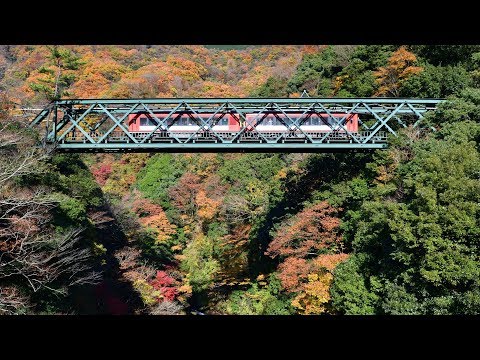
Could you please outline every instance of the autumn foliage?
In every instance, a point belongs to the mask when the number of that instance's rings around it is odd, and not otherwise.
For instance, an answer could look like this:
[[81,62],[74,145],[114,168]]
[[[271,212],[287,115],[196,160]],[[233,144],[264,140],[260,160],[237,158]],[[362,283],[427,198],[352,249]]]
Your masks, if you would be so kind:
[[[46,312],[75,309],[69,288],[98,280],[94,269],[113,270],[140,301],[138,311],[153,314],[174,314],[196,310],[207,313],[258,314],[439,314],[480,312],[478,249],[478,163],[478,117],[480,46],[371,45],[243,46],[221,50],[216,46],[112,46],[104,45],[56,46],[0,45],[0,126],[0,154],[0,297],[0,314]],[[21,141],[12,110],[19,119],[28,117],[14,107],[41,108],[54,98],[257,97],[302,97],[304,89],[313,97],[364,98],[379,96],[430,98],[450,98],[424,119],[439,130],[424,138],[425,133],[402,128],[392,119],[398,136],[388,152],[320,154],[215,153],[205,154],[58,154],[47,159],[28,141]],[[100,119],[90,114],[78,125],[86,130]],[[362,112],[361,123],[370,127],[377,119]],[[114,124],[108,117],[98,131]]]
[[338,232],[338,228],[340,221],[337,216],[339,209],[332,208],[328,203],[324,201],[306,209],[297,215],[278,230],[277,235],[270,244],[266,254],[272,257],[284,257],[293,256],[301,258],[313,256],[319,254],[323,250],[329,248],[342,248],[341,237]]
[[161,206],[154,203],[147,199],[141,198],[136,198],[132,204],[132,210],[138,215],[141,224],[153,230],[156,236],[156,242],[161,243],[167,241],[175,232],[176,225],[170,223],[166,215]]
[[96,167],[92,168],[92,173],[95,178],[95,179],[100,186],[106,185],[105,184],[108,178],[112,171],[112,166],[109,164],[101,164],[98,166],[94,166]]
[[168,275],[165,271],[157,271],[155,279],[150,282],[154,289],[159,290],[162,296],[163,300],[172,301],[174,300],[178,293],[177,289],[173,285],[177,282],[173,278]]
[[266,254],[274,258],[278,257],[283,260],[278,267],[278,276],[285,291],[296,295],[291,303],[300,313],[309,314],[319,314],[327,311],[330,298],[329,290],[333,277],[332,272],[336,265],[346,259],[348,255],[342,252],[342,239],[338,231],[340,221],[336,214],[342,209],[335,209],[324,201],[303,210],[277,231],[277,235],[270,244]]
[[187,216],[183,219],[186,219],[189,217],[193,217],[196,211],[197,207],[196,197],[198,192],[200,188],[201,178],[194,173],[187,172],[182,175],[177,184],[169,189],[169,194],[172,204],[183,214]]
[[376,94],[379,95],[398,97],[402,83],[411,76],[420,73],[423,67],[415,66],[417,59],[415,55],[407,50],[403,45],[398,50],[394,52],[388,60],[388,64],[384,67],[380,67],[374,74],[377,82],[380,86]]
[[283,288],[288,292],[296,292],[301,290],[301,284],[306,278],[311,268],[311,264],[306,260],[302,258],[288,257],[285,261],[280,264],[278,268],[279,272],[279,279],[281,280]]

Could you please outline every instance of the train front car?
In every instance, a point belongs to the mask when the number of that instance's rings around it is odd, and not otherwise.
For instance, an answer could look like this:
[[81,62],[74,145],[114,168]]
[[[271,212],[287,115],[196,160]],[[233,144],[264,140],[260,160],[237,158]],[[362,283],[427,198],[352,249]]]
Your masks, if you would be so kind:
[[152,137],[152,141],[160,141],[163,139],[169,139],[174,138],[183,139],[192,138],[192,140],[206,139],[210,138],[211,132],[222,133],[238,132],[240,127],[237,121],[229,114],[215,114],[211,113],[193,114],[179,113],[173,114],[165,121],[169,113],[154,113],[155,117],[161,122],[160,127],[157,120],[150,114],[145,114],[133,114],[128,117],[129,131],[138,138],[145,137],[155,129],[155,133]]

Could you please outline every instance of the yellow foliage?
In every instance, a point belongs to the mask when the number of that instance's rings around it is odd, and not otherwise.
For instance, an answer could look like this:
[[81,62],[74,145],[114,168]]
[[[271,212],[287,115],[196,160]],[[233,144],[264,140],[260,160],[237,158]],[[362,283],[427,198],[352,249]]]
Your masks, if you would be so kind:
[[326,306],[330,300],[329,288],[334,276],[329,271],[324,271],[319,274],[317,273],[312,273],[308,274],[308,281],[304,286],[304,291],[295,297],[291,305],[295,307],[303,314],[320,314],[325,312]]
[[138,279],[133,282],[133,286],[136,291],[140,294],[142,300],[146,305],[150,306],[155,304],[163,297],[160,291],[159,290],[155,290],[153,286],[152,286],[146,281],[142,279]]
[[178,292],[182,294],[192,294],[192,288],[190,284],[186,283],[178,288]]
[[[187,235],[191,234],[192,232],[192,230],[190,226],[189,225],[185,225],[183,228],[184,233]],[[188,219],[188,216],[187,217]]]
[[215,172],[220,164],[217,154],[185,154],[184,157],[186,161],[188,161],[187,167],[186,171],[194,173],[202,177],[206,177],[210,175]]
[[182,254],[176,254],[175,256],[174,254],[174,259],[175,259],[180,262],[186,259],[186,256]]
[[301,314],[321,314],[327,312],[330,299],[330,287],[333,280],[333,276],[332,272],[339,263],[344,261],[348,258],[348,254],[342,253],[338,254],[326,254],[318,256],[313,262],[318,271],[307,274],[307,282],[303,284],[302,291],[292,300],[292,306],[298,309]]
[[107,251],[103,244],[95,242],[93,244],[93,251],[95,255],[99,256],[104,255]]
[[349,78],[349,75],[347,74],[344,75],[336,77],[334,81],[334,86],[333,95],[336,95],[342,86],[345,80]]
[[287,170],[286,168],[283,168],[275,175],[275,179],[285,179],[287,176]]
[[171,247],[171,250],[174,251],[179,251],[183,249],[183,246],[181,245],[175,245]]
[[144,225],[152,229],[156,234],[156,243],[158,244],[166,241],[170,239],[172,235],[176,233],[176,225],[170,223],[164,212],[163,211],[155,215],[140,218],[140,222]]

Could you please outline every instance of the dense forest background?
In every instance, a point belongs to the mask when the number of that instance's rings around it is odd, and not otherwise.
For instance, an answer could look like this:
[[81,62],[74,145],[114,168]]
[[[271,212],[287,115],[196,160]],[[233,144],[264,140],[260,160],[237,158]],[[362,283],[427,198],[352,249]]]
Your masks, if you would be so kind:
[[[480,46],[365,46],[103,46],[0,46],[0,314],[337,314],[476,314],[480,312]],[[25,128],[27,119],[19,115],[17,107],[42,107],[54,98],[231,97],[298,97],[305,89],[311,96],[362,97],[379,96],[449,98],[425,119],[426,132],[404,129],[398,138],[391,138],[389,150],[363,153],[308,154],[119,154],[75,155],[53,154],[34,146],[40,134]]]

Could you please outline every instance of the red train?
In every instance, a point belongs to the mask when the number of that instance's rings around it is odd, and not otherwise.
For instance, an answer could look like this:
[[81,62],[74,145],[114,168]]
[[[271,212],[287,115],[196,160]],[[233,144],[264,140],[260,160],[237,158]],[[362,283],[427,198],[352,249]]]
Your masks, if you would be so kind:
[[[301,130],[307,133],[322,133],[329,132],[333,129],[343,133],[344,131],[337,123],[347,114],[335,113],[331,115],[323,114],[312,114],[300,125]],[[247,130],[253,130],[253,125],[264,115],[252,114],[245,114],[248,123],[244,123],[240,124],[232,115],[228,114],[222,115],[218,114],[214,116],[214,126],[211,128],[216,132],[237,132],[246,126]],[[293,126],[288,118],[283,114],[268,114],[263,121],[258,124],[255,128],[259,133],[276,133],[292,131],[301,132]],[[195,132],[199,130],[199,126],[189,115],[184,114],[174,122],[176,115],[172,115],[166,124],[169,131],[180,135]],[[129,131],[133,133],[138,132],[150,132],[156,128],[157,123],[150,114],[132,114],[128,119]],[[351,114],[342,122],[343,128],[350,132],[358,132],[358,114]],[[289,113],[288,117],[295,121],[301,116],[305,117],[304,113]],[[156,113],[155,116],[161,120],[165,119],[169,113]],[[214,114],[200,114],[205,122]],[[161,126],[158,131],[166,130],[166,126]],[[237,114],[236,118],[241,118]]]

